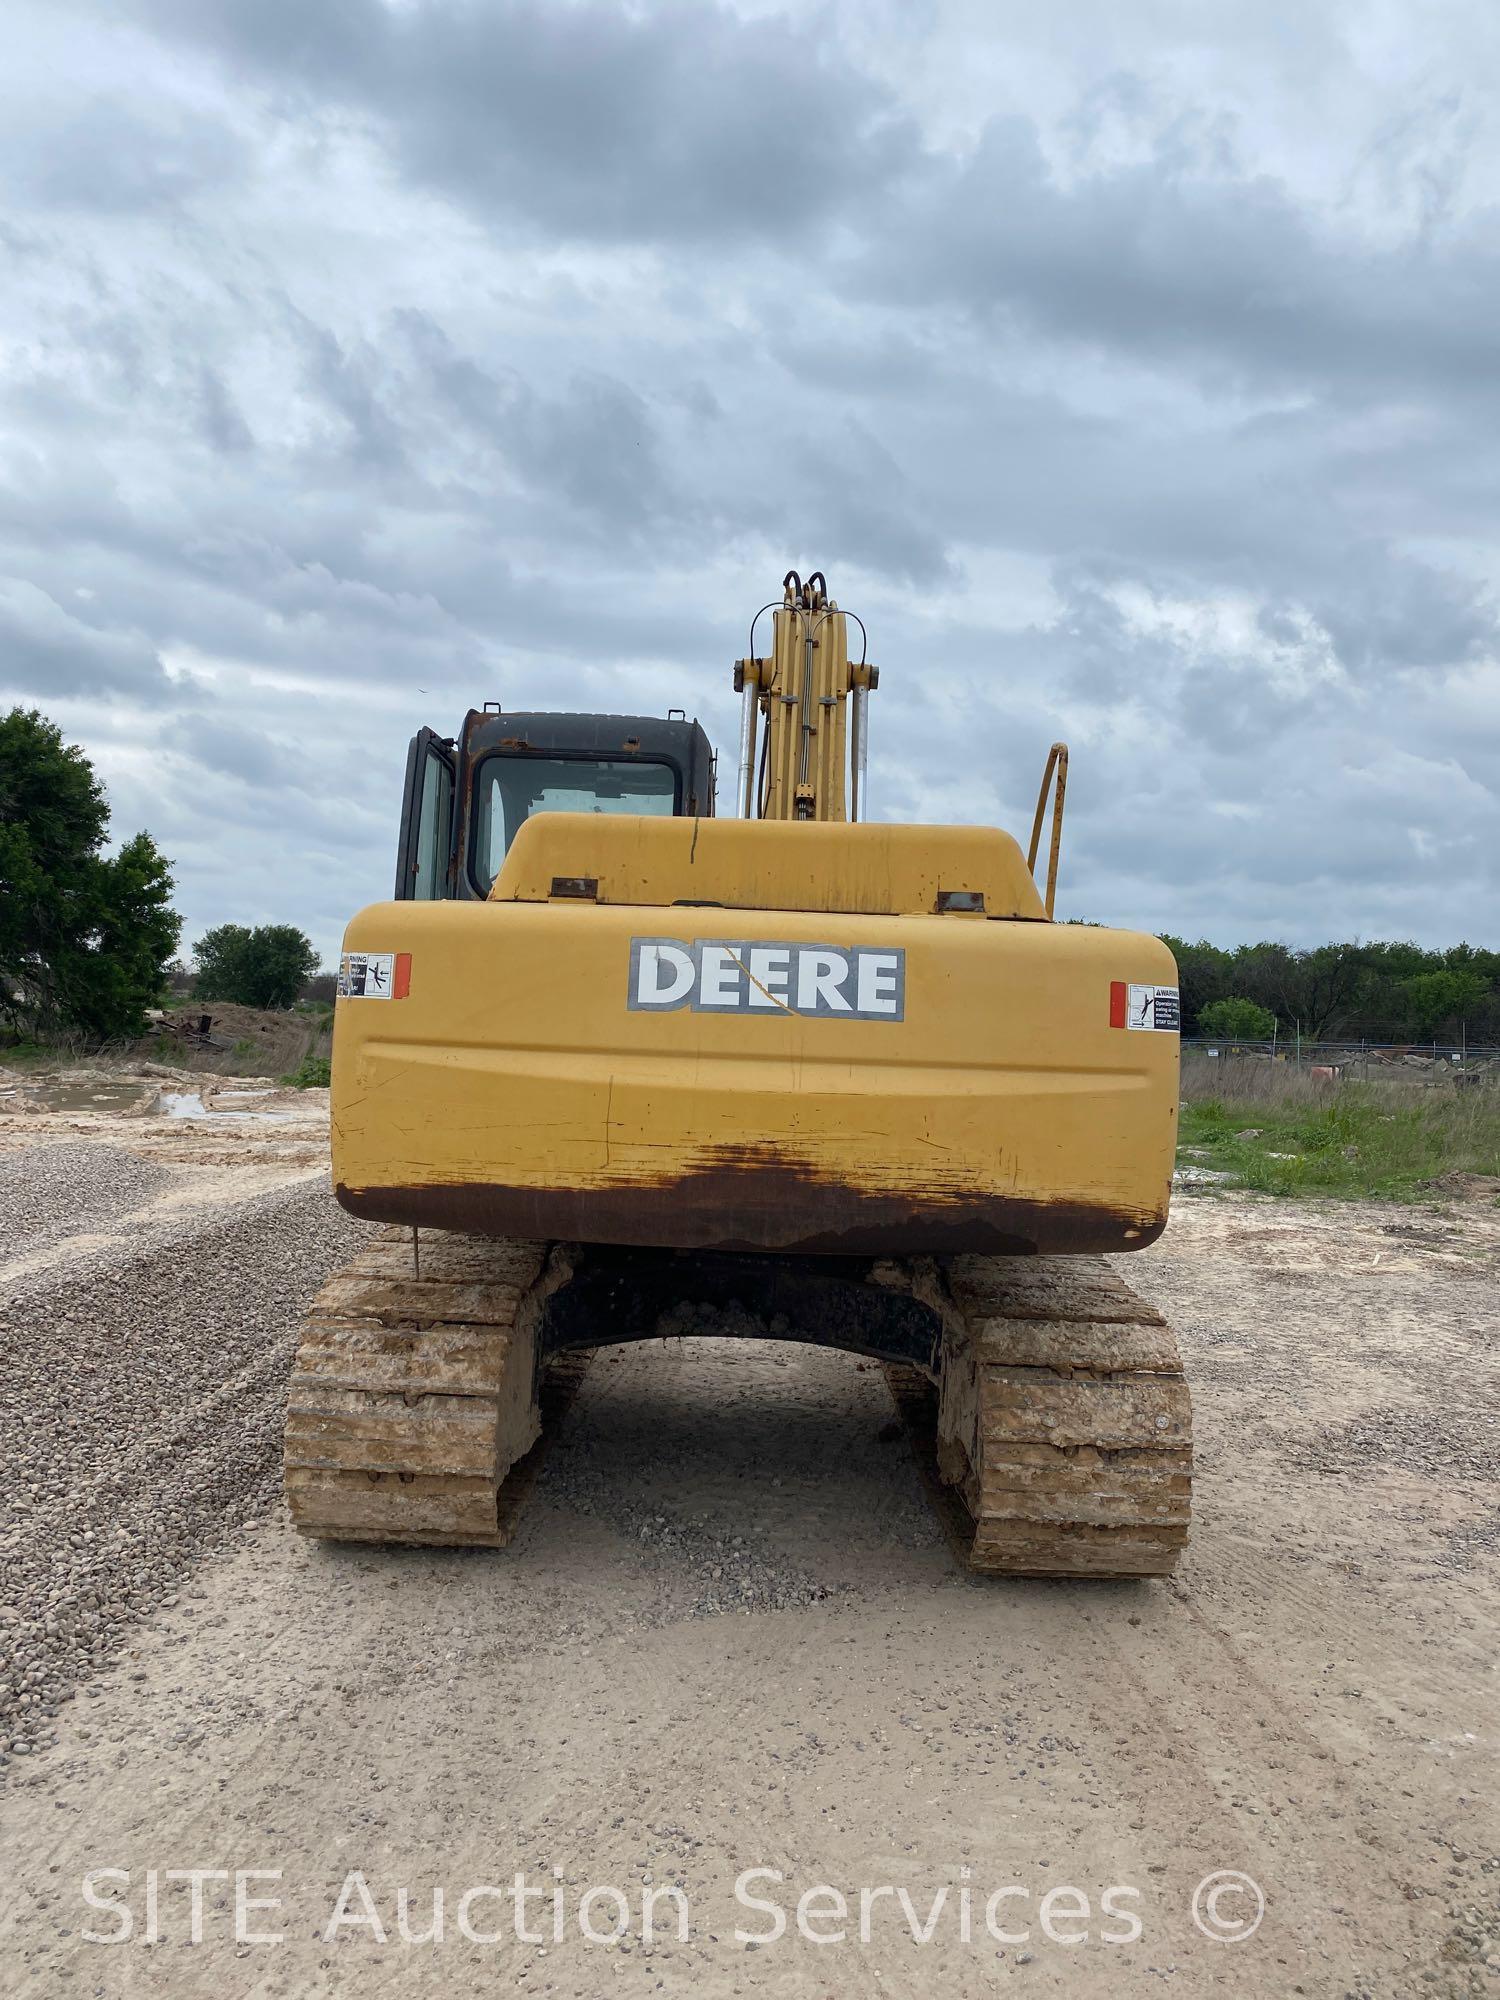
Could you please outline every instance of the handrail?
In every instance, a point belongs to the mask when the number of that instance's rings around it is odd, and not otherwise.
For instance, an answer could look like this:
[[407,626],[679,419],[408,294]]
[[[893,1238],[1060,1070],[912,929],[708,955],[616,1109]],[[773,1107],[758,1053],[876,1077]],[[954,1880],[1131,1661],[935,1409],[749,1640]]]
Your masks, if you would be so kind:
[[1035,881],[1035,868],[1048,793],[1056,775],[1049,859],[1045,897],[1046,916],[1053,918],[1069,753],[1066,743],[1056,742],[1051,746],[1036,806],[1028,856],[1028,867]]

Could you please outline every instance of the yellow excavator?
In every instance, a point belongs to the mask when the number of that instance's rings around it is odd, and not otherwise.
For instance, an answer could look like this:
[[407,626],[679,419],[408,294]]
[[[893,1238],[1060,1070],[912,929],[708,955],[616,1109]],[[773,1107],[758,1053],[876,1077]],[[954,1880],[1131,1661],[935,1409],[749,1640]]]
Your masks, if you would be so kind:
[[[1154,937],[1052,921],[1067,755],[1053,746],[1026,855],[1001,830],[877,822],[866,817],[868,701],[878,684],[859,620],[795,571],[756,617],[734,679],[742,700],[736,818],[715,816],[716,760],[703,729],[686,718],[470,711],[456,740],[422,729],[409,750],[395,896],[355,915],[344,938],[334,1030],[331,1158],[338,1201],[382,1229],[311,1306],[291,1380],[285,1439],[285,1491],[298,1529],[331,1540],[500,1546],[509,1539],[542,1445],[598,1347],[703,1325],[834,1346],[877,1359],[975,1569],[1019,1575],[1136,1577],[1171,1572],[1188,1535],[1190,1403],[1171,1330],[1103,1261],[1156,1240],[1166,1222],[1177,1120],[1178,995],[1172,955]],[[1051,800],[1045,887],[1034,875]]]

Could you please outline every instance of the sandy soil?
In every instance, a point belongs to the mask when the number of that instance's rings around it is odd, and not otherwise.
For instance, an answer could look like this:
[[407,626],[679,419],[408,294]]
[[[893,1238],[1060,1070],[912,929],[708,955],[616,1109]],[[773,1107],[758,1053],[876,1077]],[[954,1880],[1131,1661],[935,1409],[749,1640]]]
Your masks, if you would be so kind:
[[[327,1158],[328,1091],[283,1089],[263,1075],[207,1074],[200,1070],[149,1061],[130,1065],[72,1066],[54,1071],[0,1070],[0,1153],[68,1140],[92,1139],[123,1144],[140,1157],[197,1167],[241,1163],[263,1173],[268,1186],[289,1166],[322,1168]],[[218,1189],[208,1181],[203,1198],[221,1199]]]
[[[700,1341],[617,1349],[597,1363],[537,1487],[518,1545],[504,1555],[333,1550],[298,1543],[273,1501],[191,1569],[52,1722],[56,1745],[11,1761],[2,1853],[10,1890],[0,1932],[9,1994],[450,1994],[1154,1994],[1467,1995],[1500,1990],[1500,1816],[1496,1804],[1500,1460],[1496,1356],[1500,1226],[1493,1208],[1300,1207],[1207,1194],[1181,1200],[1163,1244],[1121,1266],[1176,1322],[1198,1405],[1196,1533],[1178,1579],[1163,1585],[979,1584],[954,1570],[871,1367],[818,1350]],[[170,1170],[138,1208],[34,1247],[15,1297],[106,1267],[126,1296],[162,1234],[253,1215],[316,1169],[318,1105],[303,1104],[301,1125],[182,1130],[154,1116],[0,1113],[0,1149],[86,1143],[147,1155]],[[1253,1877],[1266,1906],[1253,1936],[1210,1939],[1191,1917],[1195,1887],[1221,1869]],[[207,1881],[195,1946],[186,1883],[157,1882],[157,1944],[146,1943],[148,1870],[280,1870],[245,1881],[247,1931],[281,1943],[236,1942],[234,1875]],[[315,1181],[275,1210],[279,1258],[329,1240]],[[798,1937],[797,1898],[825,1883],[849,1902],[843,1943]],[[613,1944],[582,1935],[578,1899],[589,1888],[620,1892],[630,1928]],[[643,1896],[670,1883],[684,1891],[689,1936],[660,1896],[654,1942],[642,1940]],[[1202,1916],[1233,1932],[1255,1911],[1249,1890],[1233,1886]],[[83,1901],[85,1875],[128,1870],[94,1890],[130,1912],[133,1935],[104,1945],[124,1921]],[[412,1932],[430,1927],[434,1889],[447,1897],[443,1941],[405,1943],[397,1923],[402,1886]],[[606,1894],[590,1906],[601,1937],[617,1920]],[[806,1928],[842,1927],[824,1895]],[[515,1875],[532,1894],[516,1936]],[[0,1298],[19,1251],[0,1247]]]

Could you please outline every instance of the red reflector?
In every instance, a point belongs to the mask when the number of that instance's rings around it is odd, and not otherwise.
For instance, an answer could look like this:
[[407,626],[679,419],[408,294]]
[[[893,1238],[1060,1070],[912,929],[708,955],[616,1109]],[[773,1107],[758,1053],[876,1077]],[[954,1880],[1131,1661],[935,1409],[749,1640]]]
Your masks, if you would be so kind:
[[[393,974],[392,995],[393,999],[401,999],[409,996],[411,965],[411,954],[406,952],[396,954]],[[1123,1011],[1120,1019],[1123,1024]]]
[[[1125,1029],[1127,1018],[1127,984],[1123,981],[1112,981],[1110,988],[1110,1027]],[[401,978],[398,960],[398,992],[406,990],[399,983]]]

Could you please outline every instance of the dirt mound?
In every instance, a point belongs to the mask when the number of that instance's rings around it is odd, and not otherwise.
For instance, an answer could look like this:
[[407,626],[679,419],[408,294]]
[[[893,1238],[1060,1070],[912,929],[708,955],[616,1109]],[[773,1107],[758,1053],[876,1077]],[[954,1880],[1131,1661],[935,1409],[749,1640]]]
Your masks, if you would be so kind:
[[186,1006],[164,1013],[150,1034],[131,1046],[130,1056],[210,1073],[241,1076],[279,1076],[295,1072],[306,1057],[329,1054],[331,1015],[290,1010],[264,1010],[222,1002],[189,1002]]
[[1454,1170],[1443,1174],[1423,1183],[1425,1187],[1461,1200],[1492,1201],[1500,1198],[1500,1176],[1481,1174]]

